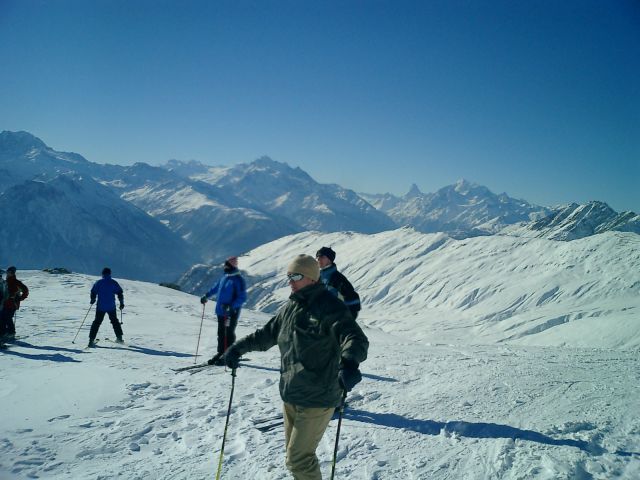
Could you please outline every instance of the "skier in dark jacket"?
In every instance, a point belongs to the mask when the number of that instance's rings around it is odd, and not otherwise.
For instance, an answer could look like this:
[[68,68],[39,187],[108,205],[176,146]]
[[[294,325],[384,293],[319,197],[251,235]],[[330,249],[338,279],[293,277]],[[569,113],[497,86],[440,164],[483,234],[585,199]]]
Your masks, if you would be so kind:
[[116,308],[115,297],[118,297],[120,310],[124,309],[124,302],[123,291],[118,282],[111,278],[111,268],[105,267],[102,271],[102,279],[98,280],[93,286],[90,293],[90,303],[94,305],[97,296],[97,304],[95,318],[90,329],[89,342],[89,347],[94,347],[97,334],[105,315],[108,314],[110,320],[115,334],[117,343],[123,343],[123,331],[116,313]]
[[367,358],[368,339],[350,314],[346,306],[318,282],[320,274],[317,262],[310,255],[299,255],[289,264],[287,276],[292,293],[288,301],[265,326],[233,344],[223,357],[227,366],[233,369],[238,367],[241,355],[254,350],[265,351],[277,344],[281,354],[280,395],[284,403],[284,413],[286,465],[296,480],[321,480],[320,468],[315,451],[342,396],[361,380],[359,364]]
[[15,338],[15,327],[14,318],[16,310],[20,308],[20,302],[26,299],[29,294],[29,290],[24,283],[16,278],[16,266],[11,266],[7,269],[6,276],[6,293],[2,305],[2,310],[0,313],[0,337],[2,337],[4,342],[12,342]]
[[323,247],[316,252],[316,259],[320,268],[320,278],[322,283],[326,286],[329,291],[342,300],[349,309],[354,319],[356,319],[361,308],[360,298],[352,285],[349,281],[342,273],[338,271],[335,262],[336,252],[329,247]]
[[235,332],[242,305],[246,302],[246,284],[238,269],[238,259],[235,255],[227,259],[224,264],[224,274],[219,280],[206,294],[201,297],[201,303],[205,304],[212,295],[217,295],[216,307],[215,312],[217,316],[218,323],[217,334],[217,353],[207,362],[211,365],[223,365],[222,357],[227,348],[235,342],[236,338]]

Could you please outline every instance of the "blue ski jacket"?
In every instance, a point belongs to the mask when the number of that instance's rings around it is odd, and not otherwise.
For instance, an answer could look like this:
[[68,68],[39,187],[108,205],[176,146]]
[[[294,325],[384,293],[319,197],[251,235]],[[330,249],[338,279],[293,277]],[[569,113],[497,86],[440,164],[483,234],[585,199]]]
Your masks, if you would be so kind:
[[238,269],[233,269],[221,277],[217,283],[206,293],[206,297],[209,298],[217,294],[216,307],[216,314],[221,316],[225,314],[224,306],[229,305],[239,313],[242,306],[246,301],[246,284]]
[[107,312],[116,310],[115,298],[116,294],[121,304],[124,304],[123,291],[118,282],[112,279],[110,275],[103,275],[102,279],[98,280],[93,286],[91,290],[91,302],[93,303],[97,297],[98,298],[97,305],[97,310]]

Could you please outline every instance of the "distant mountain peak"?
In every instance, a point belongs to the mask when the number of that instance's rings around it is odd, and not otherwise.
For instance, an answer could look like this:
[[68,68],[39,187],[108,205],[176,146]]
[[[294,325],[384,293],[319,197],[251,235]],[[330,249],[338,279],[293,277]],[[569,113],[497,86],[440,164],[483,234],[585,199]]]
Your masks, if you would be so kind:
[[5,130],[0,133],[0,149],[4,150],[13,151],[17,149],[24,150],[35,148],[42,149],[48,149],[47,145],[42,140],[28,132],[24,131],[20,131],[14,132]]
[[454,190],[459,193],[463,195],[464,195],[468,194],[471,190],[476,188],[479,186],[478,185],[469,181],[465,179],[459,179],[453,186]]
[[255,160],[249,164],[250,167],[267,170],[283,171],[294,170],[298,169],[294,169],[286,163],[284,162],[277,161],[268,156],[264,155]]
[[407,199],[418,197],[422,196],[423,194],[415,183],[413,183],[410,189],[407,194],[405,194],[404,198]]

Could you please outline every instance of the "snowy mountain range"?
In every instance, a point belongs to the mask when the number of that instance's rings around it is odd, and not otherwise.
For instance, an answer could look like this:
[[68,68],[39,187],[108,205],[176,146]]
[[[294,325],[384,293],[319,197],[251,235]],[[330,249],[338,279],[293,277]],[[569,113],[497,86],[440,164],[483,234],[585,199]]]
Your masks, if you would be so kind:
[[388,215],[398,226],[411,226],[424,233],[444,232],[455,238],[465,238],[474,236],[495,234],[507,226],[521,222],[527,222],[545,217],[550,213],[549,209],[529,204],[523,200],[516,200],[503,193],[498,196],[485,187],[471,183],[465,180],[460,180],[454,185],[445,187],[434,193],[425,194],[414,184],[404,197],[396,197],[390,194],[378,195],[370,195],[362,194],[371,204]]
[[[618,214],[599,202],[600,208],[573,205],[574,215],[565,212],[569,207],[550,208],[535,206],[463,180],[431,194],[424,194],[414,185],[406,196],[360,194],[336,185],[319,184],[301,169],[263,157],[249,163],[226,167],[207,166],[195,161],[183,162],[173,160],[160,167],[139,163],[132,166],[94,164],[76,153],[56,152],[30,133],[5,131],[0,134],[0,221],[20,233],[18,244],[21,255],[3,251],[0,263],[21,263],[23,268],[62,266],[81,272],[94,273],[104,262],[134,278],[172,281],[195,263],[215,264],[230,254],[238,254],[285,236],[312,230],[327,232],[349,231],[373,234],[408,225],[423,233],[441,232],[458,239],[499,233],[571,240],[610,230],[640,233],[639,216],[631,212]],[[21,190],[29,192],[30,215],[17,214],[15,200]],[[54,189],[57,201],[46,209],[40,208]],[[84,245],[72,255],[60,256],[71,244]],[[128,246],[119,255],[111,245],[123,241]],[[98,219],[94,204],[96,196],[101,197]],[[74,234],[62,235],[61,228]],[[152,245],[144,239],[156,239]]]
[[[282,411],[278,391],[279,351],[253,352],[238,370],[233,408],[227,409],[232,377],[222,368],[205,368],[192,373],[170,371],[209,357],[216,348],[216,322],[210,303],[202,307],[197,296],[122,277],[171,280],[197,262],[217,258],[242,244],[244,253],[239,260],[250,294],[237,326],[240,338],[263,325],[290,294],[285,267],[295,255],[331,245],[337,253],[336,263],[356,287],[364,305],[358,320],[370,340],[369,358],[362,365],[363,380],[349,395],[337,451],[336,478],[357,480],[434,479],[636,479],[640,474],[639,368],[640,328],[640,239],[637,214],[614,212],[601,202],[547,209],[499,195],[465,181],[427,195],[415,188],[405,197],[359,195],[336,186],[317,184],[302,171],[265,158],[237,167],[209,167],[196,162],[170,162],[162,167],[99,165],[74,154],[55,152],[29,134],[0,134],[0,225],[3,240],[0,265],[16,264],[31,293],[18,311],[17,332],[20,338],[1,353],[0,398],[6,412],[0,431],[0,478],[93,479],[97,478],[210,479],[217,466],[228,411],[229,429],[222,466],[223,478],[286,480],[282,425],[260,432],[254,422]],[[97,349],[82,349],[88,337],[88,291],[98,277],[84,274],[56,275],[24,269],[60,266],[96,274],[109,264],[125,291],[124,329],[126,345],[115,345],[109,322],[102,323]],[[221,268],[196,264],[179,281],[187,291],[202,294],[221,275]],[[337,421],[333,419],[317,451],[324,476],[330,471]],[[450,231],[430,233],[409,226],[394,228],[403,222]],[[333,231],[351,219],[364,231]],[[305,216],[297,213],[295,203],[304,204]],[[316,225],[328,231],[306,231]]]
[[[107,264],[121,276],[146,280],[175,278],[176,272],[183,270],[197,260],[184,241],[155,219],[115,194],[112,190],[87,177],[72,173],[57,175],[49,180],[29,180],[5,190],[0,196],[0,233],[3,239],[2,257],[3,265],[16,264],[22,268],[66,266],[81,271],[99,272]],[[170,252],[180,252],[180,256],[173,256]]]
[[505,228],[502,233],[514,235],[542,237],[555,240],[570,241],[609,231],[616,231],[640,233],[640,216],[632,212],[617,213],[606,204],[602,202],[593,201],[583,205],[574,203],[553,209],[549,215],[534,222],[516,224]]

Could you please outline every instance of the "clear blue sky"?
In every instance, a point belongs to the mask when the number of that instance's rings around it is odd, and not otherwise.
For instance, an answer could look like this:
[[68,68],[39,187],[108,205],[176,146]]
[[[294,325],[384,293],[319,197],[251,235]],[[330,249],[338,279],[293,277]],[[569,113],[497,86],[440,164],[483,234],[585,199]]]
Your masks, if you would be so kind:
[[56,150],[77,152],[94,162],[128,164],[140,161],[158,165],[172,158],[222,165],[249,162],[262,155],[300,167],[322,183],[335,183],[361,192],[405,194],[413,182],[428,193],[463,178],[541,205],[604,200],[617,210],[640,210],[640,0],[541,0],[335,1],[0,0],[0,130],[28,130]]

